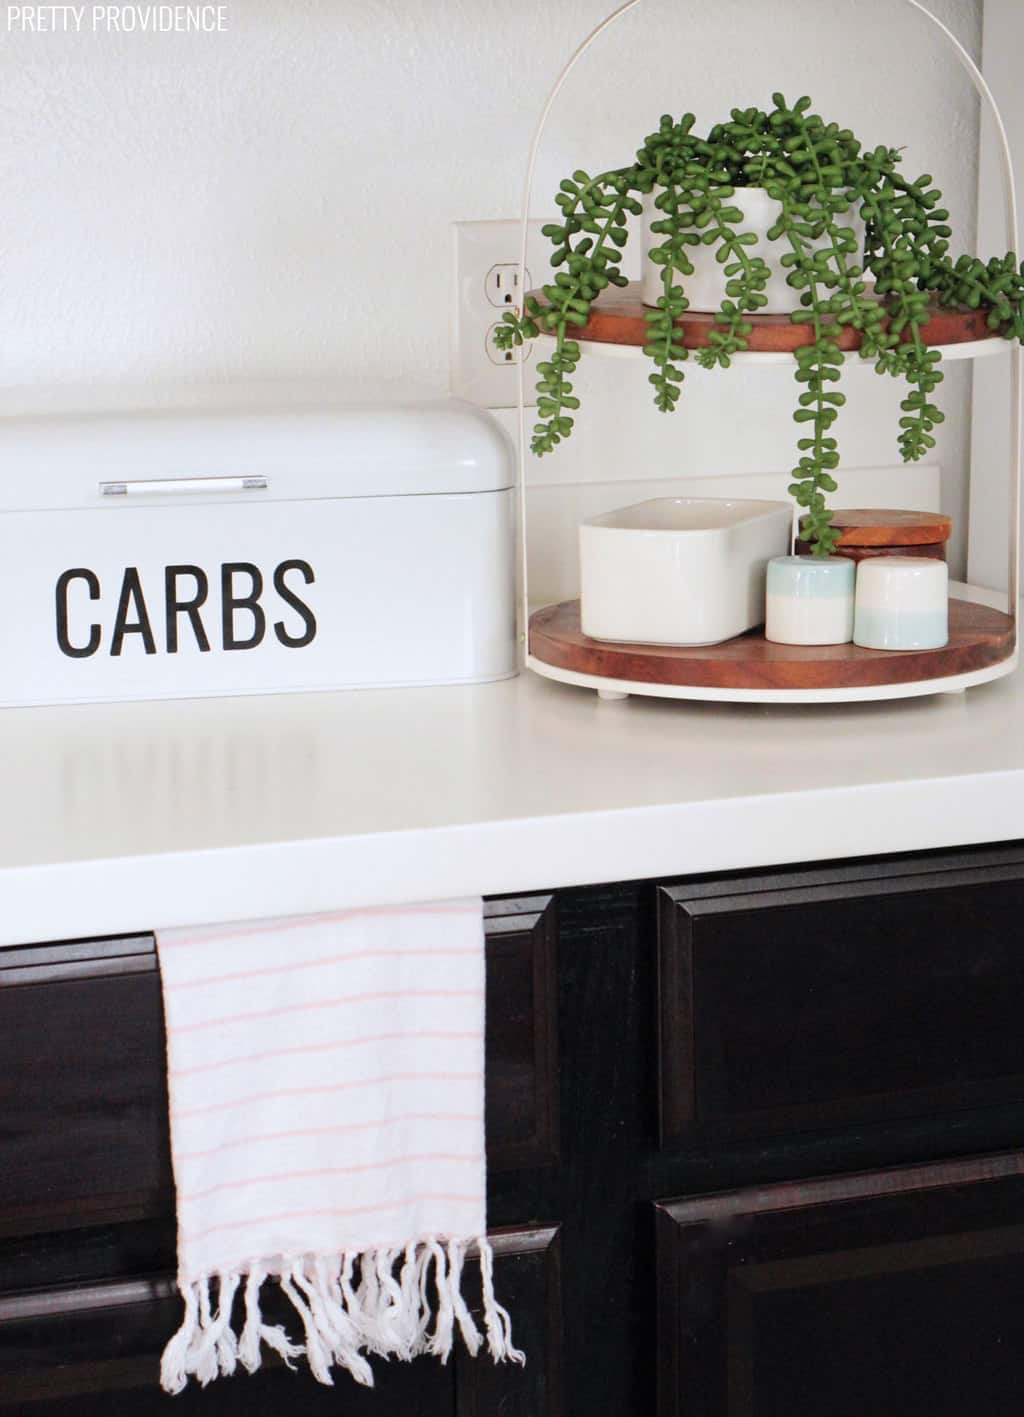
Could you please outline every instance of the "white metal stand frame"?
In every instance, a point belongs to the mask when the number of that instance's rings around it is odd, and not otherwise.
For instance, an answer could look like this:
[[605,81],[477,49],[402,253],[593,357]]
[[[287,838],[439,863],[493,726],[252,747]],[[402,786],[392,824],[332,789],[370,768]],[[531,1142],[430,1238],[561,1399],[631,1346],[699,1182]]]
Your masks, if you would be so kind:
[[[1022,440],[1022,347],[1015,340],[1010,345],[1011,373],[1010,422],[1011,469],[1008,527],[1008,610],[1013,619],[1015,647],[1011,656],[997,665],[962,675],[863,688],[799,690],[717,689],[624,681],[559,669],[529,654],[529,606],[526,461],[528,453],[525,390],[525,360],[518,363],[518,476],[522,638],[525,666],[546,677],[597,690],[605,698],[623,698],[631,694],[676,698],[744,702],[834,702],[911,697],[957,691],[1009,675],[1019,663],[1020,606],[1019,570]],[[904,0],[942,33],[993,119],[1000,146],[1008,250],[1019,251],[1019,224],[1013,157],[1004,121],[994,96],[979,67],[953,32],[919,0]],[[526,290],[527,238],[537,156],[553,105],[580,58],[607,30],[643,1],[626,0],[588,34],[560,71],[540,115],[530,148],[523,194],[518,288]],[[779,362],[781,356],[746,354],[745,362]],[[989,353],[994,342],[986,341],[978,353]]]

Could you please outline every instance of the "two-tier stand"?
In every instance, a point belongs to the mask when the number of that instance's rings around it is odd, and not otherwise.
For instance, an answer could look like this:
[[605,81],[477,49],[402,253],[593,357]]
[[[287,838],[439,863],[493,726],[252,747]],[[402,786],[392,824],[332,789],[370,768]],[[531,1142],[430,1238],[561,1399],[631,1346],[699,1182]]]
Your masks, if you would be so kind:
[[[529,601],[526,466],[528,451],[523,361],[519,366],[519,495],[521,538],[521,608],[526,642],[525,665],[543,676],[596,690],[607,699],[637,694],[684,699],[790,703],[886,699],[960,690],[1013,673],[1018,663],[1020,500],[1022,409],[1020,346],[990,333],[983,312],[936,310],[921,333],[926,344],[942,350],[944,361],[1007,354],[1011,361],[1010,468],[1007,611],[992,607],[991,596],[966,585],[950,601],[950,638],[946,648],[923,652],[874,651],[852,645],[805,647],[770,643],[759,629],[718,645],[694,648],[599,642],[582,635],[578,601],[532,609]],[[594,305],[587,326],[572,333],[585,354],[638,359],[647,333],[638,283],[626,289],[605,291]],[[1018,251],[1018,219],[1011,150],[998,106],[980,70],[952,32],[918,0],[904,0],[944,35],[993,118],[1001,149],[1008,249]],[[793,325],[787,317],[753,316],[748,351],[734,358],[744,364],[793,363],[793,349],[812,338],[806,326]],[[642,0],[628,0],[589,34],[560,73],[539,120],[530,151],[522,216],[519,289],[525,289],[527,235],[536,158],[552,104],[583,53],[611,26]],[[713,314],[687,313],[681,321],[687,347],[701,348],[714,321]],[[839,343],[855,351],[859,336],[847,329]]]

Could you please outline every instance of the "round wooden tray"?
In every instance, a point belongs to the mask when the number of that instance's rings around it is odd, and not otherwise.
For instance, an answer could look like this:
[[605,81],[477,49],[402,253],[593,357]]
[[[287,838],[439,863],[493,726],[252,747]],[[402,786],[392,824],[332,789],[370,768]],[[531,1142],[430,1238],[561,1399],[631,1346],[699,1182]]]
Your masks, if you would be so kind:
[[954,679],[993,669],[1011,658],[1016,647],[1013,617],[987,606],[955,598],[950,601],[950,636],[948,646],[939,650],[899,652],[865,649],[851,644],[817,647],[781,645],[766,641],[761,628],[715,646],[683,647],[602,642],[586,637],[581,630],[579,600],[541,608],[530,617],[529,652],[535,668],[543,672],[545,666],[569,676],[631,684],[634,692],[643,692],[642,685],[661,686],[653,691],[687,697],[686,690],[734,691],[739,696],[755,697],[763,693],[805,691],[809,699],[838,693]]
[[[570,330],[570,338],[583,342],[638,347],[648,343],[648,325],[644,317],[648,307],[642,303],[640,282],[631,282],[628,287],[608,288],[593,304],[587,325]],[[934,305],[930,319],[921,332],[924,342],[930,346],[951,346],[988,341],[1002,342],[1000,336],[987,328],[987,311],[946,310]],[[813,331],[809,325],[794,325],[787,315],[747,315],[753,328],[748,340],[748,354],[790,354],[798,347],[813,343]],[[710,313],[686,312],[677,323],[684,332],[683,344],[690,349],[707,348],[709,334],[716,324],[716,316]],[[856,350],[861,344],[860,333],[847,327],[842,330],[838,342],[843,351]],[[546,302],[541,291],[533,293],[543,306]],[[901,338],[910,338],[906,330]]]

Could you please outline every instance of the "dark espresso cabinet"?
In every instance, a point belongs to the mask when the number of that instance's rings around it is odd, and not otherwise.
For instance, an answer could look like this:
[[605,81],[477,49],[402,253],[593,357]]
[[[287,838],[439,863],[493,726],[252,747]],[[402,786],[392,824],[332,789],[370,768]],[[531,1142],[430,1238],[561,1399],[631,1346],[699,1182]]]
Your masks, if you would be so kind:
[[[160,984],[152,934],[0,949],[0,1414],[30,1417],[136,1417],[156,1411],[272,1417],[292,1411],[414,1417],[523,1417],[560,1410],[561,1316],[560,1227],[536,1223],[524,1209],[517,1224],[491,1226],[497,1292],[516,1313],[515,1340],[531,1354],[528,1366],[498,1365],[459,1354],[444,1367],[435,1360],[375,1365],[376,1388],[363,1390],[339,1372],[334,1390],[322,1388],[303,1369],[292,1374],[268,1361],[263,1369],[168,1398],[156,1384],[160,1352],[181,1319],[175,1287],[174,1191],[170,1160]],[[531,1173],[557,1162],[556,901],[547,894],[487,903],[486,916],[488,972],[487,1105],[488,1160],[491,1175]],[[478,1273],[469,1262],[463,1286],[470,1306],[479,1308]],[[277,1319],[290,1327],[294,1321],[284,1305]],[[272,1317],[274,1287],[264,1307]]]
[[294,1411],[392,1417],[626,1417],[939,1417],[1024,1411],[1024,847],[1005,847],[523,894],[486,903],[488,1202],[498,1290],[529,1359],[525,1369],[467,1357],[376,1365],[377,1388],[367,1392],[339,1373],[333,1390],[273,1365],[168,1399],[156,1385],[159,1352],[176,1323],[174,1197],[169,1155],[159,974],[151,934],[0,949],[0,1417],[132,1417],[165,1411],[273,1417]]
[[694,1417],[862,1417],[866,1413],[928,1413],[935,1417],[962,1417],[966,1413],[1013,1413],[1024,1408],[1024,1152],[748,1189],[662,1203],[657,1208],[660,1413]]
[[1024,917],[1024,887],[1016,861],[938,868],[926,860],[664,886],[659,892],[660,1131],[665,1144],[790,1135],[837,1124],[852,1125],[1024,1099],[1024,1049],[1018,1024],[1024,988],[1024,951],[1016,922]]

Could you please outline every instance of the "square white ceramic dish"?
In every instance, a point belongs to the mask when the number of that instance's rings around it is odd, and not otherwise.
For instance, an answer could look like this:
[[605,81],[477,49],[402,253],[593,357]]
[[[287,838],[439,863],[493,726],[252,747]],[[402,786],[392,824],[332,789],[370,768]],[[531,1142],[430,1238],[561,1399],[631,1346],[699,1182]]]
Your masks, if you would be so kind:
[[655,644],[707,645],[732,638],[764,622],[766,565],[770,558],[790,551],[793,520],[791,504],[771,501],[680,497],[654,499],[588,519],[580,527],[581,595],[582,632],[598,640]]

